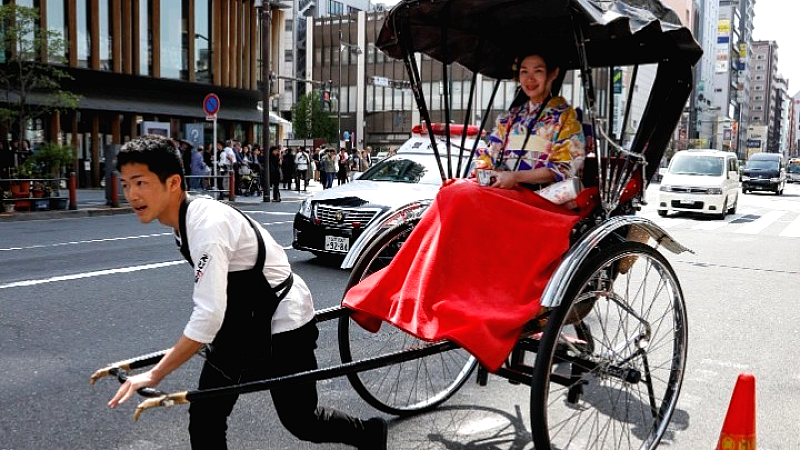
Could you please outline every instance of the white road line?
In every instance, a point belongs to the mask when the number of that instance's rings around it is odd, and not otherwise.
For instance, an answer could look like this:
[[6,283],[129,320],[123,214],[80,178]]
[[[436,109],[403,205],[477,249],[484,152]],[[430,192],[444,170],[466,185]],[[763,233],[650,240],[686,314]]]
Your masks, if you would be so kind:
[[687,219],[675,218],[662,218],[656,221],[661,227],[666,228],[670,228],[675,227],[684,223],[687,222]]
[[786,211],[773,210],[768,212],[752,222],[746,224],[734,231],[737,233],[754,234],[758,234],[770,225],[786,214]]
[[248,210],[244,210],[242,211],[248,214],[264,214],[268,215],[285,216],[293,216],[297,213],[295,212],[280,212],[268,211]]
[[707,231],[716,230],[725,226],[729,224],[731,220],[734,220],[739,217],[734,216],[734,217],[729,218],[729,220],[722,220],[703,222],[696,225],[691,228],[694,230],[705,230]]
[[30,286],[54,282],[65,281],[87,278],[110,275],[122,273],[127,273],[145,270],[154,269],[186,263],[183,259],[176,261],[172,261],[113,269],[109,269],[91,272],[86,272],[34,280],[26,280],[4,284],[0,284],[0,289],[4,289]]
[[799,216],[793,220],[778,236],[791,237],[800,237],[800,216]]
[[154,237],[158,237],[172,235],[169,231],[165,233],[157,233],[142,235],[111,238],[97,239],[78,241],[74,241],[50,244],[43,244],[21,247],[0,248],[0,251],[22,250],[42,248],[48,248],[82,244],[104,242],[119,241],[123,240],[138,239]]

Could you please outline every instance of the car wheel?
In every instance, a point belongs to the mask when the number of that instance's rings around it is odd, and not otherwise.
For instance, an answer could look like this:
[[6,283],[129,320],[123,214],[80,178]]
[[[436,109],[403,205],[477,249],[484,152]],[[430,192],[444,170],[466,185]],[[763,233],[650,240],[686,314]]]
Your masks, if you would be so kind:
[[721,209],[721,213],[714,215],[715,218],[720,220],[724,220],[728,208],[727,203],[727,198],[726,198]]
[[747,194],[748,192],[748,190],[743,188],[742,191],[743,194]]
[[661,217],[666,217],[668,213],[668,210],[658,210],[658,215]]

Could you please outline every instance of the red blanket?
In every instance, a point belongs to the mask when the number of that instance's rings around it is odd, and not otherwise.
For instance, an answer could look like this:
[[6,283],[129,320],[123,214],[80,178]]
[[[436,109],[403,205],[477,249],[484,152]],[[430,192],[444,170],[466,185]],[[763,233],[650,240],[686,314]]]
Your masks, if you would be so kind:
[[515,344],[526,322],[535,317],[540,308],[539,299],[550,277],[568,248],[570,231],[579,219],[577,213],[553,204],[527,189],[507,190],[483,187],[472,181],[459,180],[443,188],[389,266],[365,279],[346,294],[343,305],[356,311],[355,320],[369,331],[378,331],[382,319],[423,340],[434,341],[445,339],[455,342],[477,357],[492,372],[500,367]]

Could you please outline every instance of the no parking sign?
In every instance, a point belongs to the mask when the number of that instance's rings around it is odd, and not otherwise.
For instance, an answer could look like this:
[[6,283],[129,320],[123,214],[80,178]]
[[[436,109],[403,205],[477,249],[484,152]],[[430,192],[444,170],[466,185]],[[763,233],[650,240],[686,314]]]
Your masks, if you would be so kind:
[[204,98],[203,103],[203,109],[207,117],[214,117],[218,114],[221,105],[219,97],[215,94],[211,93]]

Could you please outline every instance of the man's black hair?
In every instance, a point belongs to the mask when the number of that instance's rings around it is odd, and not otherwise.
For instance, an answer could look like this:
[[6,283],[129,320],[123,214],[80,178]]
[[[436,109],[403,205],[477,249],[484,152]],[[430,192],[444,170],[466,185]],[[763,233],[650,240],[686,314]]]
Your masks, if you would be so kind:
[[181,188],[184,189],[184,176],[182,160],[179,152],[170,139],[157,135],[144,135],[124,144],[117,156],[116,170],[118,171],[126,164],[138,163],[146,165],[150,171],[156,174],[161,182],[165,183],[170,176],[177,174],[181,176]]

